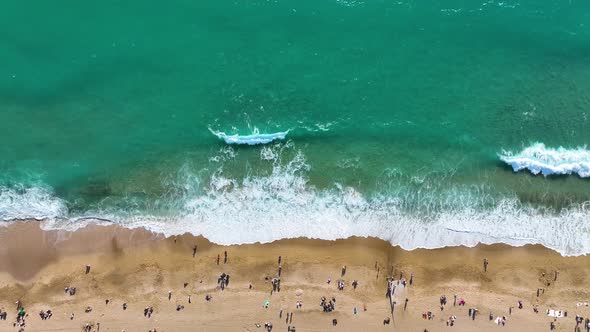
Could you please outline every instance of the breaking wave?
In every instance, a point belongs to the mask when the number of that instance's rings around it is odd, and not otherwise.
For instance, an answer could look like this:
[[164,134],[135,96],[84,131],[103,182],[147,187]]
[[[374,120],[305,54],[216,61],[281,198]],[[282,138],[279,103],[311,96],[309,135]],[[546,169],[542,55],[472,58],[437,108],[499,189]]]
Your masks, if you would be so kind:
[[515,154],[509,151],[505,151],[500,155],[500,159],[512,167],[516,171],[526,169],[535,174],[541,174],[545,176],[552,175],[566,175],[577,174],[581,177],[590,177],[590,151],[585,147],[581,147],[574,149],[568,149],[561,147],[556,149],[548,148],[542,143],[536,143]]
[[0,187],[0,219],[7,221],[12,220],[33,219],[58,218],[67,216],[67,210],[66,202],[56,197],[51,190],[42,186],[32,187],[17,186],[12,188],[4,187]]
[[235,244],[265,242],[286,238],[304,237],[331,240],[353,236],[369,236],[381,238],[405,249],[500,243],[512,245],[539,244],[557,251],[564,255],[580,255],[590,253],[590,202],[574,205],[558,211],[547,208],[534,207],[520,202],[516,196],[491,194],[492,190],[486,186],[458,185],[453,178],[455,173],[406,176],[394,169],[384,171],[378,181],[382,191],[374,194],[366,194],[351,186],[335,183],[325,188],[318,188],[310,184],[308,177],[311,166],[303,153],[288,142],[264,146],[260,153],[258,162],[269,165],[266,172],[253,172],[243,177],[237,177],[224,170],[224,166],[236,158],[239,152],[228,146],[222,148],[210,161],[210,166],[218,167],[210,172],[205,172],[188,164],[181,167],[176,175],[165,180],[170,189],[168,195],[158,200],[167,202],[159,205],[160,210],[121,208],[132,204],[112,204],[89,209],[84,213],[69,214],[65,202],[53,195],[50,190],[35,188],[3,191],[0,198],[2,219],[46,218],[42,224],[45,229],[77,229],[89,223],[105,224],[110,221],[128,228],[142,227],[171,236],[188,232],[203,236],[218,244]]
[[219,138],[224,140],[228,144],[254,145],[267,144],[277,140],[281,140],[285,139],[289,131],[280,132],[268,134],[261,134],[257,132],[251,135],[227,135],[226,133],[214,131],[209,128],[212,133]]

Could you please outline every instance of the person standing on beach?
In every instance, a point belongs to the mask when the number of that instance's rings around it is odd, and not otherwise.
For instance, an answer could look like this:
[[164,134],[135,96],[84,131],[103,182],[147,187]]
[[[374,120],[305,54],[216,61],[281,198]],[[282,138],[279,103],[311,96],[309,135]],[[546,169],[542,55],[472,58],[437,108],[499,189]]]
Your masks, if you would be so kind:
[[489,262],[488,262],[487,258],[484,258],[483,263],[484,268],[484,272],[487,272],[487,267]]
[[171,300],[172,292],[173,291],[169,291],[168,293],[168,297],[169,301]]
[[282,258],[283,257],[279,255],[278,258],[278,264],[280,267],[282,259]]
[[227,251],[224,251],[224,264],[226,264],[228,259]]
[[85,273],[88,274],[90,272],[91,266],[90,265],[86,265]]
[[195,244],[193,247],[193,255],[192,253],[193,259],[195,257],[197,249],[197,245]]
[[218,253],[216,263],[218,266],[220,261],[220,256]]

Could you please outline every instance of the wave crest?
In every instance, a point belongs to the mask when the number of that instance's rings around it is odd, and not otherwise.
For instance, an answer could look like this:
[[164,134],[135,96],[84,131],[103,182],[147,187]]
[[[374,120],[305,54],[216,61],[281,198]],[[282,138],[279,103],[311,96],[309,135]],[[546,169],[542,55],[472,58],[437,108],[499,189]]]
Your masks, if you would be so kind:
[[561,147],[556,149],[548,148],[542,143],[536,143],[515,154],[509,151],[505,151],[498,157],[503,161],[512,167],[515,172],[525,169],[536,175],[541,174],[545,176],[552,175],[566,175],[577,174],[581,177],[590,177],[590,151],[583,147],[579,147],[575,149],[568,149]]
[[228,144],[253,145],[267,144],[272,142],[276,140],[283,140],[288,135],[289,131],[280,132],[268,134],[255,133],[251,135],[228,135],[223,132],[213,131],[210,127],[209,129],[212,133],[219,138],[224,140]]

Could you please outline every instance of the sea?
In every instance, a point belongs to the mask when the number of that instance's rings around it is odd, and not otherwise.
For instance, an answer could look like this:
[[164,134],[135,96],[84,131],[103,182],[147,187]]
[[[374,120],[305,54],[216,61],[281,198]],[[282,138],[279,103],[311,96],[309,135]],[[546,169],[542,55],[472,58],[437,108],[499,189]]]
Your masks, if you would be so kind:
[[[498,243],[514,245],[540,244],[564,255],[590,254],[590,36],[590,0],[428,0],[181,0],[37,1],[4,0],[0,16],[0,224],[39,218],[46,229],[77,229],[89,223],[142,227],[169,235],[191,233],[221,244],[268,242],[284,238],[305,237],[331,240],[353,236],[375,236],[407,249]],[[226,143],[223,137],[254,137],[286,132],[285,137],[255,145]]]

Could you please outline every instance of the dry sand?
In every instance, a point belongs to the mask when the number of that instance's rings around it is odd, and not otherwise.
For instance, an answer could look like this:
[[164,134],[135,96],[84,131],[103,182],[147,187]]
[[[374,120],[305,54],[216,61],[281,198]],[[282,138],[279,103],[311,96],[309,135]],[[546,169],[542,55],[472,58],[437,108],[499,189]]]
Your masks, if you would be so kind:
[[[0,322],[0,331],[15,331],[16,300],[21,299],[28,313],[25,331],[81,331],[85,323],[100,324],[100,331],[147,331],[154,328],[158,331],[264,331],[264,322],[272,322],[274,331],[287,331],[287,325],[295,326],[297,331],[461,331],[548,331],[551,319],[544,313],[547,308],[566,310],[569,316],[556,321],[558,331],[574,331],[576,313],[589,318],[590,307],[576,307],[577,302],[590,302],[589,281],[590,257],[565,257],[540,246],[511,247],[500,245],[405,251],[379,239],[356,238],[334,241],[302,239],[281,240],[268,244],[218,246],[201,237],[185,235],[169,239],[142,229],[130,230],[112,226],[91,226],[75,232],[41,230],[38,222],[23,222],[0,228],[0,309],[8,312],[8,319]],[[402,270],[407,277],[414,272],[414,285],[396,288],[397,305],[390,325],[383,325],[383,319],[391,317],[389,301],[385,296],[388,277],[393,274],[397,280]],[[278,255],[282,257],[281,291],[271,294],[272,286],[265,278],[277,277]],[[336,298],[336,311],[325,314],[319,305],[321,296]],[[229,286],[223,291],[217,288],[217,278],[222,272],[231,275]],[[506,327],[499,326],[487,319],[490,312],[507,318]],[[338,291],[336,286],[343,265],[347,266],[344,291]],[[39,310],[53,310],[53,318],[44,321],[38,316]],[[454,294],[466,300],[466,307],[453,306]],[[473,322],[467,314],[469,308],[478,308],[479,314]],[[144,318],[143,309],[152,305],[155,311],[151,318]],[[63,291],[66,286],[77,287],[77,294],[71,297]],[[444,294],[449,301],[442,312],[439,306],[439,297]],[[454,327],[447,327],[446,322],[450,315],[458,316]],[[434,320],[423,320],[422,312],[434,312]],[[292,324],[285,324],[287,312],[294,312]],[[489,259],[488,272],[483,271],[483,258]],[[517,309],[517,300],[523,300],[524,310]],[[536,288],[545,288],[545,293],[537,297]],[[223,264],[224,250],[228,252],[228,264]],[[196,258],[192,258],[192,246],[197,244]],[[359,280],[359,286],[355,291],[350,282]],[[91,264],[91,273],[85,274],[85,264]],[[409,299],[407,311],[402,310],[405,298]],[[304,307],[295,309],[296,301],[302,301]],[[533,313],[533,304],[538,304],[539,313]],[[176,311],[176,305],[185,305],[184,310]],[[86,306],[92,306],[92,312],[84,313]],[[210,302],[204,300],[206,294],[213,296]],[[263,306],[267,299],[271,303],[267,310]],[[123,302],[128,304],[128,310],[121,309]],[[338,320],[337,327],[331,326],[334,318]],[[557,281],[553,280],[556,269],[559,273]],[[216,264],[217,254],[221,257],[220,265]],[[168,291],[172,291],[172,298],[168,301]],[[379,275],[374,267],[377,261]],[[514,307],[510,316],[508,307]]]

